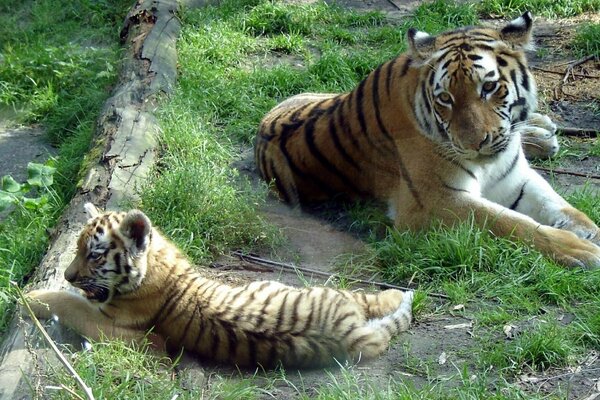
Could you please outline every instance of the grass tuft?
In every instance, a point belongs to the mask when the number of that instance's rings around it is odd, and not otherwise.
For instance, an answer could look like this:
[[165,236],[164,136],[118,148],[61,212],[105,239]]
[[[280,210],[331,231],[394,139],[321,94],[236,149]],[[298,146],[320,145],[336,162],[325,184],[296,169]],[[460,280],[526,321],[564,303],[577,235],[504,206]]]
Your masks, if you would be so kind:
[[[149,345],[131,346],[117,340],[111,340],[110,343],[104,342],[95,342],[90,345],[88,350],[72,353],[70,360],[86,384],[91,387],[95,398],[102,399],[141,399],[145,398],[166,399],[196,399],[202,397],[203,387],[182,389],[182,384],[176,377],[172,361],[168,358],[160,356],[150,351]],[[62,369],[57,369],[50,374],[58,385],[63,385],[76,393],[80,392],[72,378]],[[73,399],[72,395],[67,391],[56,388],[52,398],[61,399]]]
[[414,17],[406,25],[413,27],[431,34],[436,34],[446,30],[453,29],[457,27],[475,25],[477,24],[479,20],[473,4],[465,3],[459,3],[448,0],[434,0],[433,2],[421,4],[414,12]]
[[593,56],[599,59],[600,55],[600,24],[596,23],[597,24],[588,24],[579,29],[573,41],[572,46],[573,52],[580,57]]
[[596,12],[600,10],[600,0],[580,0],[576,1],[566,0],[558,0],[554,1],[544,0],[484,0],[476,7],[480,12],[487,16],[507,18],[515,17],[527,11],[531,11],[535,16],[542,16],[550,18],[567,17],[571,17],[588,12]]
[[568,365],[574,360],[575,350],[565,330],[561,329],[553,322],[537,322],[534,327],[521,334],[515,339],[507,343],[503,341],[496,343],[493,349],[482,358],[495,368],[507,370],[517,374],[526,369],[537,370],[545,370],[551,367],[560,367]]

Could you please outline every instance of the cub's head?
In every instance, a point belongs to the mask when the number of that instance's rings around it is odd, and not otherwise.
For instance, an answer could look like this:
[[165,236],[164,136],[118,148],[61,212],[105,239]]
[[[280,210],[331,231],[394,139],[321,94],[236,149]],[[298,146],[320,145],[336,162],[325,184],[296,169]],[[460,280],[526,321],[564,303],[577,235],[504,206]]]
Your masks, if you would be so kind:
[[486,159],[505,150],[515,135],[516,129],[537,106],[537,97],[534,79],[527,66],[524,51],[530,46],[532,22],[532,15],[527,12],[500,29],[475,27],[466,27],[434,36],[412,29],[407,34],[411,67],[419,69],[420,82],[415,95],[414,112],[423,133],[446,148],[451,156],[469,159]]
[[65,279],[74,286],[82,289],[88,299],[100,302],[108,302],[114,295],[128,293],[138,288],[146,273],[147,265],[147,255],[152,237],[152,226],[147,216],[139,210],[132,210],[127,213],[108,212],[100,213],[92,203],[88,203],[84,206],[89,218],[78,239],[76,256],[64,273]]

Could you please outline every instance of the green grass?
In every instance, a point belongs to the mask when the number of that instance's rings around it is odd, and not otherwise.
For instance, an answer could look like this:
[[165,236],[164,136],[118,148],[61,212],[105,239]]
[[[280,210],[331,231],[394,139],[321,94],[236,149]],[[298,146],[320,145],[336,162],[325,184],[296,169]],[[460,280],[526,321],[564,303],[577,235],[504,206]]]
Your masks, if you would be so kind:
[[[151,352],[147,346],[133,347],[117,340],[109,343],[103,342],[97,342],[90,345],[88,350],[72,353],[70,360],[83,380],[92,390],[94,396],[98,399],[126,399],[135,398],[172,399],[175,395],[179,399],[197,399],[202,397],[203,387],[182,389],[182,383],[175,375],[173,363],[170,359],[161,357]],[[49,376],[55,384],[55,389],[46,389],[45,393],[56,399],[74,399],[69,391],[83,395],[73,378],[65,372],[64,368],[60,366],[50,371]],[[69,390],[60,387],[61,385]]]
[[479,21],[475,8],[472,4],[465,3],[461,4],[445,0],[436,0],[432,2],[418,7],[415,11],[413,19],[408,22],[407,26],[413,27],[431,34],[435,34],[455,27],[464,26],[477,25]]
[[549,18],[571,17],[588,12],[596,12],[600,10],[600,0],[579,0],[575,1],[567,0],[484,0],[476,6],[478,10],[482,15],[506,18],[507,17],[515,17],[527,11],[531,11],[536,16],[541,16]]
[[588,24],[579,29],[575,38],[572,44],[573,52],[580,57],[593,56],[597,58],[600,57],[600,24],[596,23],[597,24]]
[[129,1],[97,1],[79,0],[66,3],[54,0],[14,2],[9,0],[0,0],[0,107],[14,109],[15,123],[40,123],[47,132],[47,139],[59,149],[53,164],[57,168],[54,185],[50,189],[53,198],[44,209],[34,211],[19,207],[0,223],[0,332],[4,331],[10,318],[13,301],[9,285],[10,279],[23,284],[40,260],[46,248],[48,240],[47,230],[51,228],[76,189],[74,182],[79,179],[82,160],[88,149],[99,110],[115,79],[118,59],[118,29]]

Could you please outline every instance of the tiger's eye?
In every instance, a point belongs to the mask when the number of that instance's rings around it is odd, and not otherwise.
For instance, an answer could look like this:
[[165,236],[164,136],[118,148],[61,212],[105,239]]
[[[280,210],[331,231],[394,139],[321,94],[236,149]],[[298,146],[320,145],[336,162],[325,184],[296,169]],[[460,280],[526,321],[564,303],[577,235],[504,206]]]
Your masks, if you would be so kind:
[[497,82],[493,81],[488,81],[484,83],[482,88],[484,92],[492,92],[496,87],[497,86]]
[[438,95],[438,99],[443,103],[450,104],[452,103],[452,99],[449,93],[445,92],[443,92]]

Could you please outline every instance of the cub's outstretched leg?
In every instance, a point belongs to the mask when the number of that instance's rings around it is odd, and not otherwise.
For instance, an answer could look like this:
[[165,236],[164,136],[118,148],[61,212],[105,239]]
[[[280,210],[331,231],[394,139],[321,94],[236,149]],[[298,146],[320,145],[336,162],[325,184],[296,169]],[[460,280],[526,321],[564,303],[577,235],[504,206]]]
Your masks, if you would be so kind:
[[57,316],[59,322],[76,331],[81,335],[93,340],[97,341],[104,337],[111,339],[120,339],[128,342],[140,344],[146,336],[145,332],[137,329],[115,325],[115,320],[110,318],[91,302],[79,294],[65,291],[42,290],[29,291],[26,295],[29,305],[38,319],[49,319]]

